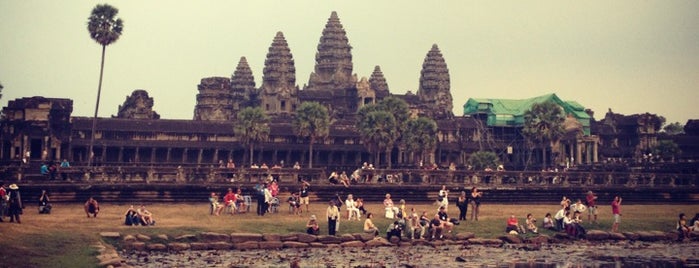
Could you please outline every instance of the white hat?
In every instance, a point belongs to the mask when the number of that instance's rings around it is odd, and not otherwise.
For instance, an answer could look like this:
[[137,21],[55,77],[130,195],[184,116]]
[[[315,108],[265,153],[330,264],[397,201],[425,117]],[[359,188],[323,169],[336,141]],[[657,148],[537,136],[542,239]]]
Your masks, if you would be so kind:
[[9,187],[9,189],[13,190],[17,190],[20,188],[15,184],[10,184]]

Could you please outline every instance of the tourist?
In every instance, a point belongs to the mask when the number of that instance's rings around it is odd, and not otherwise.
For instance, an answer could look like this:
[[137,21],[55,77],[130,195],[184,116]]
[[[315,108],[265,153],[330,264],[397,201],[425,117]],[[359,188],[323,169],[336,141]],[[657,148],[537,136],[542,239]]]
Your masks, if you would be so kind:
[[582,202],[581,199],[577,199],[576,203],[570,206],[572,211],[575,212],[580,212],[580,213],[584,212],[587,208]]
[[546,213],[546,214],[542,222],[542,226],[543,228],[555,231],[556,229],[555,224],[552,218],[551,213]]
[[128,226],[133,226],[142,224],[141,223],[141,221],[137,211],[134,207],[132,204],[124,214],[125,218],[124,224]]
[[457,203],[456,204],[459,209],[459,220],[462,221],[466,221],[466,217],[468,209],[468,199],[465,191],[462,191],[457,199]]
[[447,210],[448,212],[448,204],[449,206],[448,198],[448,194],[449,192],[445,185],[442,185],[442,187],[439,191],[438,196],[438,200],[440,203],[440,207],[444,207],[446,212]]
[[364,224],[363,230],[365,233],[369,233],[375,235],[373,236],[378,236],[379,232],[379,229],[376,227],[371,219],[373,218],[373,214],[371,213],[367,213],[366,218]]
[[41,196],[39,197],[38,210],[39,214],[49,214],[51,213],[51,209],[52,207],[50,203],[50,199],[46,191],[47,190],[42,190]]
[[309,211],[309,189],[310,185],[307,181],[303,180],[301,180],[302,185],[300,191],[299,190],[300,201],[300,205],[305,205],[307,214]]
[[271,197],[277,197],[277,196],[279,192],[279,187],[278,183],[274,180],[271,180],[268,187],[271,195],[273,196]]
[[611,205],[612,208],[613,218],[612,232],[618,232],[618,227],[620,223],[621,219],[621,208],[622,198],[619,196],[615,196],[613,201]]
[[573,225],[573,218],[569,211],[566,211],[563,220],[563,226],[566,233],[572,237],[575,237],[575,229]]
[[448,216],[447,212],[445,207],[440,207],[438,212],[437,215],[440,220],[442,224],[442,229],[445,230],[449,233],[451,233],[454,226],[454,224]]
[[318,235],[319,233],[319,227],[316,216],[315,215],[311,215],[306,225],[306,233],[312,235]]
[[142,224],[146,226],[154,225],[155,223],[155,221],[151,212],[146,209],[144,205],[141,205],[139,209],[138,208],[137,213],[140,218]]
[[339,181],[342,183],[344,187],[348,188],[350,184],[350,180],[345,171],[344,171],[340,174],[339,179]]
[[561,231],[564,230],[564,219],[567,212],[567,208],[563,207],[555,214],[554,218],[556,222],[555,228],[557,231]]
[[332,184],[338,184],[339,182],[339,175],[336,173],[338,172],[332,171],[328,178],[328,182],[330,182]]
[[350,176],[350,180],[351,182],[356,184],[356,183],[360,182],[361,178],[361,172],[362,172],[361,168],[358,168],[354,170]]
[[294,169],[298,170],[299,169],[301,168],[299,163],[298,161],[294,163],[293,168]]
[[440,216],[436,214],[433,219],[429,221],[429,238],[432,239],[438,238],[441,239],[442,237],[443,225],[439,217]]
[[367,213],[367,211],[364,207],[364,203],[362,198],[357,198],[356,203],[356,205],[359,210],[362,214],[362,215],[366,215]]
[[597,221],[597,210],[596,201],[598,197],[591,191],[588,191],[586,196],[586,200],[588,212],[588,221],[594,223],[598,222]]
[[20,192],[19,191],[19,187],[15,184],[9,184],[9,190],[6,195],[6,197],[8,204],[8,213],[10,218],[10,222],[18,221],[16,222],[21,224],[20,217],[22,213],[23,206]]
[[236,212],[237,208],[236,201],[236,195],[233,191],[232,188],[228,188],[227,194],[224,197],[224,204],[229,213],[232,215]]
[[294,215],[298,215],[302,214],[300,212],[299,193],[297,192],[292,192],[290,197],[286,200],[289,204],[290,212],[289,210],[290,215],[292,212]]
[[383,204],[385,208],[385,217],[391,219],[393,219],[395,216],[399,212],[399,208],[394,206],[394,204],[391,198],[391,195],[387,193],[383,202]]
[[571,220],[572,229],[574,230],[574,237],[577,239],[582,239],[586,236],[586,231],[582,225],[581,212],[577,211],[575,211]]
[[219,216],[221,211],[223,210],[224,206],[220,204],[219,200],[219,196],[214,192],[211,192],[209,199],[210,205],[210,214],[213,215]]
[[95,197],[89,197],[89,199],[85,202],[84,207],[85,212],[88,218],[89,218],[91,214],[96,218],[99,212],[99,203],[93,198]]
[[514,214],[507,219],[505,233],[511,234],[515,234],[524,233],[521,227],[518,223],[518,219],[516,218]]
[[277,199],[273,196],[267,183],[264,184],[263,191],[264,201],[262,211],[262,217],[267,211],[268,213],[271,207],[275,202],[276,199],[277,203],[278,206],[278,199]]
[[238,213],[245,213],[249,209],[244,196],[242,194],[242,190],[240,187],[236,190],[235,197],[235,198],[237,210]]
[[[528,231],[531,232],[535,234],[538,234],[538,229],[536,226],[536,220],[531,213],[528,213],[525,222],[526,226],[526,230],[524,231]],[[549,216],[551,215],[549,214],[548,214]]]
[[561,201],[560,202],[561,207],[566,208],[568,211],[569,209],[571,204],[571,200],[569,199],[565,196],[563,196]]
[[399,241],[402,236],[402,232],[403,230],[401,224],[400,225],[399,221],[394,221],[387,229],[387,234],[386,238],[389,242],[391,238],[391,237],[395,236],[399,238]]
[[413,239],[421,239],[424,234],[424,230],[423,226],[420,223],[420,216],[416,213],[415,208],[411,208],[411,212],[408,218],[409,220],[410,234],[410,238]]
[[333,236],[336,234],[337,226],[338,221],[340,217],[340,213],[335,201],[333,200],[332,200],[328,202],[329,204],[328,208],[326,210],[326,216],[328,220],[328,234]]
[[1,222],[5,221],[3,219],[7,213],[8,204],[7,199],[7,192],[5,188],[4,189],[5,185],[4,183],[0,183],[0,222]]
[[691,231],[688,225],[687,224],[687,220],[684,212],[679,214],[679,219],[677,223],[676,230],[679,232],[678,241],[682,241],[686,238],[690,238]]
[[354,215],[358,221],[362,220],[361,219],[360,212],[356,205],[356,203],[354,199],[352,194],[348,194],[346,201],[345,199],[345,204],[348,216],[347,218],[348,222],[353,216]]
[[479,221],[478,220],[479,209],[481,202],[482,192],[478,191],[477,187],[473,187],[471,191],[471,196],[470,200],[471,208],[471,220]]
[[406,205],[406,201],[404,199],[400,199],[402,200],[399,200],[399,214],[406,215],[407,215]]
[[70,168],[70,164],[68,160],[67,159],[63,159],[63,160],[60,164],[61,176],[64,181],[68,179],[67,177],[67,173],[63,170],[69,168]]
[[694,217],[689,221],[689,228],[694,232],[695,232],[699,231],[699,213],[696,213]]
[[263,182],[258,182],[254,187],[257,206],[256,211],[258,216],[262,216],[266,212],[265,201],[265,194],[266,184],[262,183]]
[[46,163],[42,163],[42,165],[40,167],[40,174],[44,177],[48,179],[49,177],[49,173],[48,164]]

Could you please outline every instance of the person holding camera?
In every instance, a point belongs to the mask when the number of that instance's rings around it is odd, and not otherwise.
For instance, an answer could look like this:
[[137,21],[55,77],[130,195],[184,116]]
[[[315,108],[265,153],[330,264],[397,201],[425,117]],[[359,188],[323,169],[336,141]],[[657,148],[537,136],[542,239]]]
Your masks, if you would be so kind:
[[618,227],[620,223],[621,215],[621,208],[622,198],[619,196],[615,196],[613,201],[611,205],[612,209],[613,217],[613,223],[611,232],[618,232]]
[[538,234],[538,229],[536,226],[536,220],[531,213],[528,213],[526,219],[525,223],[526,225],[526,230],[535,234]]
[[334,201],[335,200],[331,200],[330,202],[329,200],[329,205],[326,211],[326,216],[328,220],[328,234],[333,236],[336,234],[337,222],[340,216],[340,214],[339,210]]

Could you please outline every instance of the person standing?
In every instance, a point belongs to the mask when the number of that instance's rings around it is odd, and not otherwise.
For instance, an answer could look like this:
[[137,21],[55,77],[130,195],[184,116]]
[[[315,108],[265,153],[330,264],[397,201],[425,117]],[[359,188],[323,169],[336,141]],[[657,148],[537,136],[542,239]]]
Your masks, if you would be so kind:
[[38,208],[39,213],[42,214],[50,214],[51,210],[50,199],[46,190],[42,190],[42,193],[39,199]]
[[67,177],[67,173],[62,169],[65,169],[70,168],[70,164],[68,160],[64,158],[60,165],[61,175],[61,176],[64,181],[68,179]]
[[4,183],[1,183],[0,186],[0,222],[3,222],[3,218],[7,215],[7,206],[8,208],[7,200],[8,202],[7,198],[8,198],[6,189],[3,187],[5,186]]
[[18,224],[21,223],[20,218],[20,214],[22,214],[23,204],[22,205],[21,195],[19,191],[19,187],[15,184],[11,184],[9,187],[9,192],[7,193],[8,205],[8,209],[10,220],[10,222],[14,222],[16,220]]
[[588,222],[595,223],[597,222],[597,216],[596,203],[597,197],[592,191],[588,191],[586,196],[586,200],[588,212]]
[[445,185],[442,185],[442,187],[439,192],[440,206],[440,207],[444,207],[445,211],[448,211],[448,204],[449,206],[448,197],[448,192],[449,192]]
[[[309,211],[309,188],[310,184],[306,181],[302,179],[301,181],[302,185],[300,191],[299,189],[300,201],[300,205],[304,205],[305,204],[307,214]],[[299,162],[295,163],[298,164],[298,163]]]
[[618,232],[618,227],[620,223],[621,217],[621,208],[622,198],[619,196],[615,196],[614,200],[611,205],[612,208],[613,218],[612,232]]
[[466,217],[468,209],[468,199],[465,191],[461,191],[460,195],[457,199],[457,203],[456,204],[459,209],[460,213],[459,214],[459,220],[462,221],[466,221]]
[[328,234],[333,236],[336,235],[336,228],[337,222],[340,216],[340,214],[339,210],[336,205],[336,204],[332,199],[330,202],[329,200],[329,205],[326,211],[326,216],[328,220]]
[[473,187],[472,189],[470,202],[471,204],[471,220],[473,220],[478,221],[478,217],[480,204],[481,202],[482,192],[478,191],[477,187]]

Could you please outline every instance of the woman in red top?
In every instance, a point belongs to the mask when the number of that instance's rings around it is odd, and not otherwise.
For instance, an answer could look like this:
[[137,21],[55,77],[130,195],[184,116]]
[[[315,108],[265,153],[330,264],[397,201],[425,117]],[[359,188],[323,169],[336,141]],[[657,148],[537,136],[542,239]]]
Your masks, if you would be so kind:
[[517,218],[516,219],[515,215],[511,215],[508,219],[507,222],[507,226],[505,231],[506,233],[510,233],[512,231],[519,232],[520,230]]

